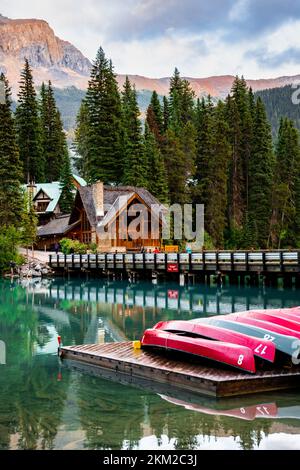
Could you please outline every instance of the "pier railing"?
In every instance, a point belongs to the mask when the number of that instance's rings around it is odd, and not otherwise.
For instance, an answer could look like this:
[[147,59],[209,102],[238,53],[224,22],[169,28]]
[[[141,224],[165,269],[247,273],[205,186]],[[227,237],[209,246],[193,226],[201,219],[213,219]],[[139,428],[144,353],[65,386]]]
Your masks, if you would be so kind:
[[49,256],[49,264],[52,268],[76,270],[81,269],[88,270],[92,270],[96,269],[113,271],[118,270],[146,270],[172,272],[222,271],[227,272],[292,272],[296,273],[300,272],[300,250],[286,251],[205,251],[197,253],[138,253],[132,254],[128,253],[84,254],[85,255],[75,254],[70,255],[54,254]]

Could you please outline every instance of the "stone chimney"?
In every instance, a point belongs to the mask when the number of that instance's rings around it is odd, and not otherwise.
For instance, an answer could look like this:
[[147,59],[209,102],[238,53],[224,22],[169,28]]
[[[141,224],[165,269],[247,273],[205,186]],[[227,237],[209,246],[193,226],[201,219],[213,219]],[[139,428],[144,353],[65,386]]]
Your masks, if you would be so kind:
[[37,187],[33,181],[32,181],[27,184],[27,191],[29,199],[30,200],[32,201],[33,200],[35,196],[37,191]]
[[98,220],[99,218],[104,216],[104,189],[103,182],[99,181],[92,185],[92,191],[94,203],[96,214],[96,219]]

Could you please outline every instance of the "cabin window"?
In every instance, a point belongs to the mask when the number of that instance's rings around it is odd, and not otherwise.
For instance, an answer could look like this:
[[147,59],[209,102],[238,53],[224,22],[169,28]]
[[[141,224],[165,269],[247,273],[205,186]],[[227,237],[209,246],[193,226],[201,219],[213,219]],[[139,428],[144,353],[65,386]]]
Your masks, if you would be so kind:
[[84,210],[82,213],[82,230],[83,232],[90,231],[91,231],[91,227],[86,215],[86,213]]
[[83,232],[82,237],[82,242],[86,244],[90,244],[91,242],[91,232]]
[[36,211],[39,212],[45,212],[49,204],[49,201],[39,201],[35,206]]
[[81,226],[82,230],[82,234],[81,238],[83,243],[87,244],[91,243],[91,227],[89,222],[85,211],[83,211],[82,214],[82,221]]

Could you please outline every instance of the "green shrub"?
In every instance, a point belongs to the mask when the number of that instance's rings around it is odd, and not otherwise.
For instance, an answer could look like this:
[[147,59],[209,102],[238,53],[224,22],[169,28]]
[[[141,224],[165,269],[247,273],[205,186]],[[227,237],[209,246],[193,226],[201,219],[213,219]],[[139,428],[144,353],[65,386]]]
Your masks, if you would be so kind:
[[75,253],[78,254],[84,254],[87,252],[88,246],[85,244],[77,240],[73,240],[68,238],[64,238],[60,241],[61,251],[65,254]]
[[95,243],[91,243],[88,245],[88,249],[94,254],[98,253],[97,252],[97,244]]
[[20,233],[15,227],[9,226],[11,227],[4,227],[0,229],[0,274],[10,269],[10,262],[14,262],[18,265],[23,263],[23,258],[18,253],[18,246],[20,242]]
[[74,251],[74,253],[79,254],[85,254],[87,252],[87,248],[89,248],[85,244],[78,241],[79,240],[74,240],[73,243],[72,247]]
[[64,238],[60,241],[60,245],[62,253],[67,254],[65,255],[70,254],[73,242],[73,240],[68,238]]

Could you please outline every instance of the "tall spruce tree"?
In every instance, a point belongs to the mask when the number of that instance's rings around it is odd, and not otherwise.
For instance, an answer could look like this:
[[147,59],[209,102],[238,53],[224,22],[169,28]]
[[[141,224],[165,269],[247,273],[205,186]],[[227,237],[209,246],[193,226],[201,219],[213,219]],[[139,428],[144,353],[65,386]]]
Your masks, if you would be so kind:
[[253,129],[254,133],[252,151],[248,165],[249,169],[249,193],[248,214],[250,226],[254,229],[253,238],[256,242],[256,246],[260,248],[265,248],[268,243],[268,239],[271,215],[272,193],[274,169],[274,157],[273,150],[271,129],[267,119],[265,109],[262,101],[259,97],[256,104],[255,120]]
[[163,157],[153,134],[149,128],[148,124],[146,122],[145,126],[144,141],[144,151],[145,159],[148,165],[147,188],[161,203],[166,204],[169,202],[168,188],[167,179],[167,175],[164,162]]
[[88,179],[89,177],[88,163],[89,147],[88,143],[89,129],[89,121],[88,108],[85,100],[83,100],[80,107],[76,120],[76,125],[74,141],[72,146],[74,151],[75,151],[76,157],[74,160],[75,167],[79,173],[83,178]]
[[229,188],[228,189],[229,199],[228,204],[229,226],[232,231],[236,229],[242,229],[246,219],[246,215],[248,211],[249,199],[249,162],[252,151],[253,139],[253,113],[254,113],[252,92],[249,92],[246,82],[243,78],[236,77],[232,86],[231,95],[227,99],[227,116],[230,132],[230,139],[232,150],[232,158],[230,168]]
[[292,246],[299,246],[299,231],[300,227],[299,223],[300,205],[299,196],[300,198],[300,189],[299,185],[300,179],[300,151],[299,134],[292,121],[287,118],[281,118],[276,149],[276,166],[273,191],[272,216],[270,232],[270,245],[277,248]]
[[[112,63],[106,57],[101,46],[97,53],[96,58],[91,71],[91,75],[85,100],[87,111],[83,118],[88,120],[81,129],[81,139],[83,139],[82,132],[85,127],[87,131],[86,144],[86,155],[82,155],[86,162],[84,163],[85,173],[89,182],[94,182],[100,180],[106,183],[118,183],[122,180],[123,174],[122,129],[122,117],[121,102],[115,75],[113,69]],[[78,117],[78,126],[81,126],[81,119],[83,115],[82,110]],[[80,155],[82,148],[79,144],[76,152]]]
[[21,162],[23,163],[23,181],[33,180],[39,182],[45,181],[45,163],[42,149],[41,134],[41,126],[38,111],[38,104],[34,87],[32,72],[27,59],[26,58],[24,68],[21,74],[20,87],[18,95],[18,103],[16,111],[16,122],[17,136]]
[[206,204],[207,202],[208,187],[210,184],[208,173],[209,163],[212,156],[214,122],[213,117],[213,104],[209,95],[207,100],[197,100],[195,116],[196,138],[196,166],[195,177],[196,181],[195,194],[195,202]]
[[205,203],[205,229],[210,236],[214,246],[218,248],[224,248],[224,237],[226,225],[227,205],[228,164],[230,160],[231,152],[228,135],[228,125],[226,121],[225,105],[220,101],[211,115],[208,112],[208,125],[207,130],[210,135],[207,141],[207,148],[205,154],[207,161],[206,177],[204,182],[205,192],[203,196]]
[[66,137],[64,132],[60,113],[56,105],[54,94],[51,82],[49,81],[47,88],[43,82],[40,94],[40,112],[42,135],[42,143],[43,153],[46,164],[47,170],[45,173],[46,182],[59,181],[65,161],[69,159]]
[[13,225],[19,228],[22,213],[23,199],[21,189],[21,181],[23,176],[22,171],[22,165],[20,161],[13,118],[11,110],[11,95],[8,82],[3,74],[0,74],[0,82],[1,88],[4,92],[3,100],[0,101],[0,227]]
[[74,199],[74,192],[75,188],[73,182],[73,177],[72,173],[69,159],[65,159],[63,167],[61,173],[60,181],[61,195],[59,203],[62,213],[66,214],[70,213],[73,207]]
[[142,136],[142,129],[139,117],[140,112],[138,106],[135,88],[131,84],[127,76],[126,78],[122,94],[123,123],[124,133],[124,175],[123,180],[124,184],[129,185],[141,186],[142,187],[147,185],[147,163],[145,157]]
[[183,204],[189,202],[188,187],[185,164],[185,156],[179,139],[172,129],[168,129],[165,136],[165,143],[163,153],[167,173],[169,192],[170,203]]
[[195,117],[195,122],[197,133],[197,147],[196,170],[196,185],[194,188],[194,198],[195,202],[204,204],[205,218],[205,230],[209,235],[214,246],[221,248],[224,246],[224,234],[226,225],[227,201],[228,167],[231,155],[228,134],[228,125],[226,119],[225,105],[220,102],[214,109],[210,96],[206,101],[204,99],[197,101]]
[[167,97],[165,95],[163,98],[163,111],[162,109],[163,115],[163,132],[165,133],[167,130],[169,126],[170,115],[169,102]]
[[163,114],[162,106],[161,105],[157,92],[154,90],[151,97],[150,103],[150,107],[152,108],[155,118],[160,134],[162,134],[164,129]]
[[151,97],[151,100],[146,113],[146,121],[148,126],[150,130],[153,134],[155,138],[158,145],[162,147],[164,139],[163,135],[164,133],[164,124],[163,113],[161,105],[156,91],[154,91]]
[[[168,123],[169,127],[165,135],[165,140],[162,149],[167,170],[170,192],[171,203],[182,203],[190,201],[189,186],[189,181],[193,178],[195,169],[196,145],[196,131],[194,125],[194,93],[186,80],[181,79],[178,69],[176,68],[170,82],[169,101],[169,114]],[[176,186],[176,179],[180,179],[180,183]],[[179,178],[178,172],[181,173]],[[174,155],[171,154],[174,150]]]
[[36,240],[37,234],[38,216],[37,218],[36,212],[33,205],[32,196],[29,192],[25,192],[23,202],[23,208],[21,222],[22,226],[21,231],[21,239],[22,243],[27,249],[32,246]]

